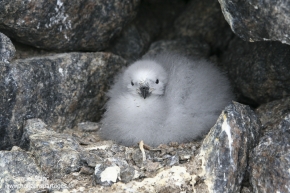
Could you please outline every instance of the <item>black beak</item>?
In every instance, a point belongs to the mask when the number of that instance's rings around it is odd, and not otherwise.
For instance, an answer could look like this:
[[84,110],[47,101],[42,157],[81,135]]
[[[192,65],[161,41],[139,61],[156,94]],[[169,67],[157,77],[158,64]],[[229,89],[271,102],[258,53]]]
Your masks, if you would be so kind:
[[140,88],[141,96],[145,99],[147,99],[145,98],[149,96],[149,87],[147,86],[141,86]]

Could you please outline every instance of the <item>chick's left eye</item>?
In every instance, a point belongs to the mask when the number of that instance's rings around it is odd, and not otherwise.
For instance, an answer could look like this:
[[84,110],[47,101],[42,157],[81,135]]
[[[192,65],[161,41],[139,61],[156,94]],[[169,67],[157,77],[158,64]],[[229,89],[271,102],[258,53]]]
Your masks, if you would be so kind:
[[159,83],[159,79],[156,79],[156,82],[154,83],[158,84]]
[[133,80],[132,82],[131,80],[131,85],[134,86]]

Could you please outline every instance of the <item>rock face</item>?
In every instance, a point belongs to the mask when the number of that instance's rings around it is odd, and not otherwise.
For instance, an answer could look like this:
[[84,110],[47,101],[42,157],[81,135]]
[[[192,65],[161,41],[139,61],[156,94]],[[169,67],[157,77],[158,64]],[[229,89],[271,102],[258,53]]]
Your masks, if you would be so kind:
[[0,2],[0,30],[8,36],[20,42],[40,48],[58,50],[81,50],[92,51],[101,50],[107,47],[110,40],[121,32],[122,28],[135,17],[140,0],[136,0],[120,1],[116,0],[84,1],[72,0],[42,1],[32,0],[23,2],[22,0],[5,0]]
[[[203,171],[198,175],[205,179],[204,182],[209,192],[240,192],[241,188],[241,184],[244,178],[248,164],[248,160],[251,149],[253,149],[258,142],[260,129],[260,122],[251,109],[247,106],[235,102],[228,106],[227,106],[219,118],[215,126],[212,128],[207,136],[204,140],[197,158],[201,160]],[[202,192],[197,189],[196,192]]]
[[274,126],[273,130],[266,132],[264,136],[260,140],[258,146],[253,150],[250,161],[250,181],[253,188],[254,192],[263,192],[267,193],[278,192],[289,192],[290,188],[289,182],[290,180],[290,175],[289,171],[290,159],[290,114],[287,114],[282,121]]
[[127,63],[121,58],[109,53],[70,53],[68,54],[58,54],[51,56],[38,57],[21,60],[17,60],[9,64],[0,64],[0,87],[2,91],[3,97],[0,103],[0,133],[1,131],[0,149],[8,148],[18,143],[22,133],[22,129],[23,121],[32,118],[41,118],[45,123],[58,130],[66,128],[72,128],[82,121],[96,121],[102,114],[102,107],[106,100],[105,93],[116,72]]
[[226,47],[233,34],[225,20],[222,15],[219,3],[215,0],[202,0],[204,1],[196,0],[191,0],[187,6],[185,11],[175,20],[174,25],[174,37],[185,37],[198,38],[208,43],[212,48],[214,52],[215,52]]
[[290,46],[277,42],[257,42],[253,43],[245,42],[238,38],[235,38],[230,44],[228,50],[223,57],[223,62],[227,69],[229,77],[231,80],[236,91],[241,96],[239,97],[243,102],[257,104],[261,104],[282,98],[290,94],[290,66],[288,65],[290,60]]
[[1,33],[0,34],[0,61],[2,62],[9,63],[10,60],[15,56],[15,52],[16,52],[15,48],[11,41],[8,37]]
[[224,16],[227,21],[231,27],[232,31],[240,37],[246,41],[279,41],[283,43],[290,44],[290,40],[288,36],[290,36],[290,12],[288,8],[289,6],[289,1],[285,0],[279,0],[275,1],[267,0],[236,1],[231,0],[219,0]]

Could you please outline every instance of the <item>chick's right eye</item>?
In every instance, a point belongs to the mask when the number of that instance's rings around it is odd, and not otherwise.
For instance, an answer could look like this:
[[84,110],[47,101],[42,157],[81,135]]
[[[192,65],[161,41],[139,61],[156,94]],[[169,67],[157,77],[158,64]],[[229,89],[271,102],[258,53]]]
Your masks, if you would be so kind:
[[134,86],[133,80],[132,82],[131,80],[131,85]]

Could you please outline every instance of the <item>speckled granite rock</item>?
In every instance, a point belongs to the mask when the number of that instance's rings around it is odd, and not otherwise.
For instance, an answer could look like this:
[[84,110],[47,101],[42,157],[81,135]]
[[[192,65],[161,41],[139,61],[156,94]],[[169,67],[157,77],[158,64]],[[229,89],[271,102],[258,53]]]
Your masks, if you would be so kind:
[[260,120],[262,125],[263,125],[263,130],[267,131],[275,128],[274,126],[280,123],[284,118],[287,114],[290,114],[290,97],[287,97],[280,100],[276,100],[268,103],[266,103],[258,107],[255,111]]
[[236,37],[230,44],[228,50],[223,57],[223,62],[227,68],[229,77],[231,80],[236,91],[240,95],[238,98],[245,103],[261,104],[283,98],[290,94],[290,66],[288,65],[290,61],[290,46],[276,42],[258,42],[252,43],[246,42]]
[[17,144],[22,134],[22,129],[23,121],[32,118],[41,118],[47,124],[55,129],[60,130],[67,128],[73,128],[79,123],[85,121],[96,121],[101,115],[101,109],[106,100],[105,93],[116,72],[127,63],[121,58],[109,53],[68,53],[66,54],[58,54],[50,56],[32,58],[23,60],[17,60],[9,64],[0,64],[0,86],[3,96],[0,102],[0,132],[2,133],[0,137],[0,149],[7,149],[13,145]]
[[148,49],[152,41],[158,34],[160,30],[160,27],[158,22],[152,13],[151,9],[146,3],[142,2],[137,16],[132,23],[129,24],[122,32],[120,36],[113,41],[110,46],[107,50],[117,55],[121,56],[125,59],[130,63],[140,58]]
[[[255,146],[258,142],[260,127],[260,122],[252,110],[247,106],[234,102],[226,107],[222,114],[220,116],[215,126],[211,130],[203,142],[199,153],[196,158],[202,161],[202,172],[198,175],[202,178],[209,192],[219,192],[224,193],[229,192],[239,192],[241,188],[241,184],[247,169],[249,153]],[[197,186],[196,188],[196,192],[201,192]]]
[[26,122],[23,131],[23,135],[21,141],[21,145],[24,147],[28,147],[28,149],[34,156],[39,166],[45,174],[51,178],[60,178],[67,174],[74,172],[79,171],[81,167],[81,155],[82,149],[76,139],[70,135],[57,133],[50,128],[43,122],[39,119],[31,119]]
[[67,0],[47,1],[43,1],[32,0],[23,2],[22,0],[5,0],[0,2],[0,30],[8,36],[20,42],[40,48],[55,50],[79,50],[94,51],[101,50],[107,47],[110,40],[115,36],[120,33],[123,27],[127,24],[135,17],[140,0],[129,0],[125,1],[111,0],[87,1]]
[[204,1],[196,0],[191,0],[186,6],[186,10],[175,20],[174,25],[174,35],[172,36],[179,37],[193,37],[198,38],[206,41],[210,45],[214,52],[226,47],[233,34],[231,30],[223,16],[219,3],[215,0],[202,0]]
[[289,1],[285,0],[278,0],[274,1],[268,0],[259,0],[243,1],[223,0],[219,0],[225,18],[231,27],[233,32],[243,39],[247,41],[280,41],[283,43],[290,44],[290,26],[290,20]]
[[209,56],[210,52],[210,48],[208,44],[204,42],[197,39],[189,38],[177,38],[179,39],[169,40],[160,40],[152,43],[147,53],[143,57],[153,56],[161,52],[165,52],[167,51],[179,53],[183,55],[188,56],[206,58]]
[[250,181],[253,188],[254,192],[263,192],[267,193],[278,192],[290,192],[290,175],[289,171],[290,159],[290,114],[287,114],[281,122],[273,126],[275,128],[267,133],[261,138],[259,143],[254,149],[251,155],[250,163]]
[[28,153],[15,146],[11,151],[0,151],[0,192],[6,193],[23,192],[37,190],[42,186],[43,186],[47,183],[47,179],[44,175],[40,168],[36,165],[34,158]]
[[15,56],[15,52],[16,52],[15,48],[10,39],[2,33],[0,33],[0,61],[7,63],[9,63],[10,60]]

